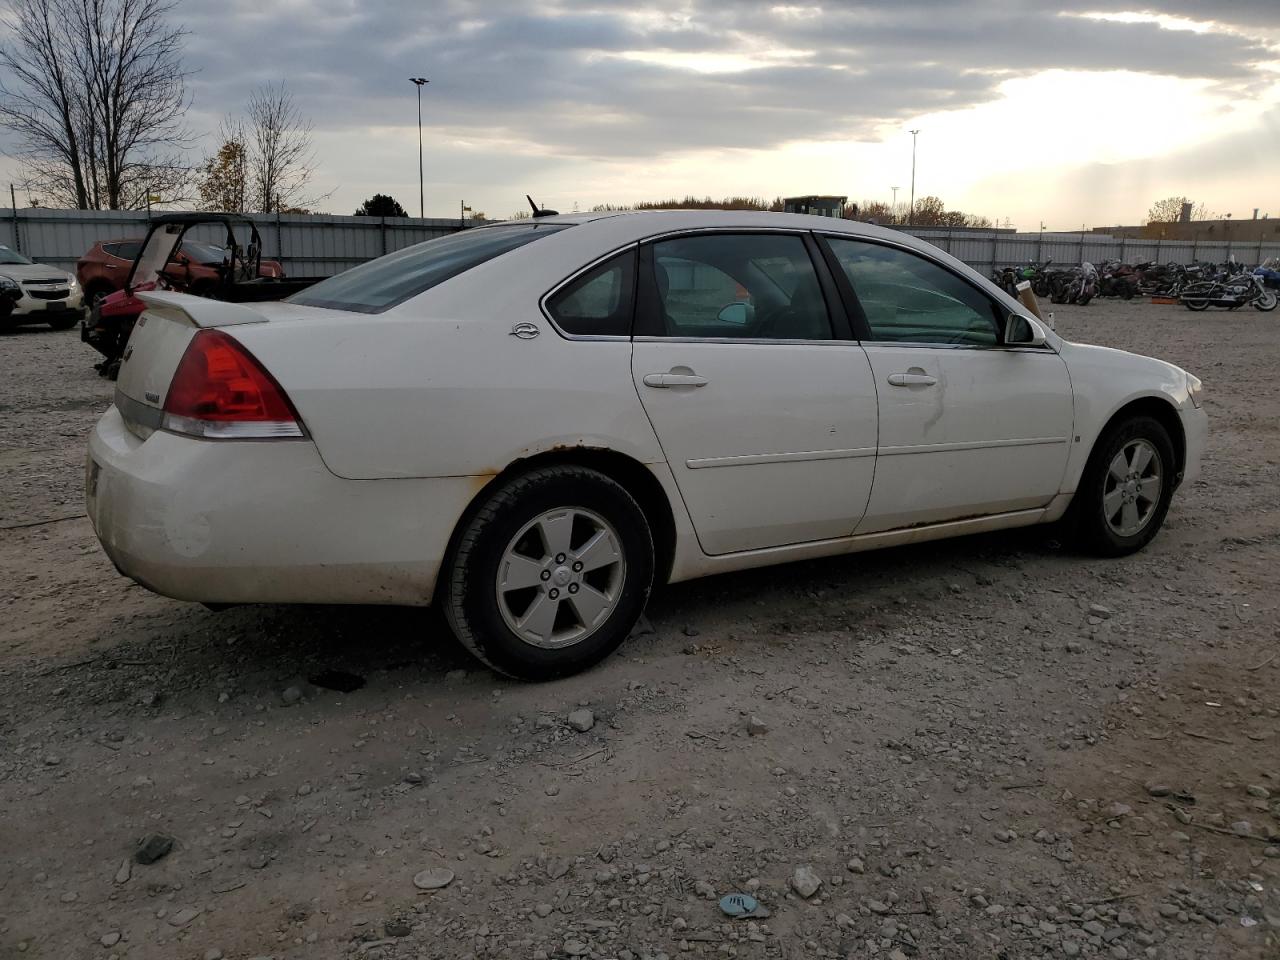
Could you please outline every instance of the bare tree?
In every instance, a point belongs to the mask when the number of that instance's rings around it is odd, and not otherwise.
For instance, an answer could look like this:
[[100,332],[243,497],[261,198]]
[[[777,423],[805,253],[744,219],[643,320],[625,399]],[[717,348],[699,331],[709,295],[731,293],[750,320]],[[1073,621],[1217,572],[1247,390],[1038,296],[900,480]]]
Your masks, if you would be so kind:
[[1192,209],[1190,213],[1190,220],[1194,221],[1214,219],[1218,219],[1217,215],[1209,211],[1205,202],[1194,202],[1183,196],[1173,196],[1155,202],[1148,210],[1146,220],[1147,224],[1179,222],[1184,203],[1192,203]]
[[275,209],[310,207],[325,196],[306,196],[315,170],[311,123],[303,118],[284,82],[277,84],[266,84],[252,91],[247,106],[250,178],[252,186],[252,206],[258,211],[269,212]]
[[0,35],[8,35],[0,50],[0,125],[16,133],[28,189],[37,189],[56,202],[87,209],[140,207],[151,192],[173,193],[186,178],[182,154],[189,140],[183,119],[189,104],[181,55],[186,32],[168,22],[177,0],[12,0],[8,14],[0,19]]

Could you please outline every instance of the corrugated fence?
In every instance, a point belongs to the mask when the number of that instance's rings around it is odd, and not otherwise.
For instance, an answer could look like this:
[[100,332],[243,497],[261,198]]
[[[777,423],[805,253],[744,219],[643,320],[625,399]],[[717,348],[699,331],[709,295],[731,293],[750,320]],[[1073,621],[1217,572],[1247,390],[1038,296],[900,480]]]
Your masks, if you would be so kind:
[[1255,265],[1270,257],[1280,256],[1280,243],[1233,243],[1229,240],[1199,241],[1169,241],[1120,238],[1094,233],[1020,233],[990,230],[951,230],[931,228],[911,228],[908,232],[937,246],[985,274],[1001,267],[1051,260],[1056,264],[1075,265],[1087,261],[1097,265],[1110,258],[1131,264],[1151,261],[1161,263],[1190,263],[1196,260],[1222,262],[1233,256],[1240,264]]
[[[1087,260],[1096,264],[1113,258],[1130,263],[1147,261],[1189,263],[1196,259],[1220,262],[1233,256],[1242,263],[1255,264],[1280,254],[1280,244],[1152,240],[1123,239],[1095,233],[1017,233],[1009,231],[914,228],[907,231],[934,244],[986,274],[998,267],[1048,260],[1070,266]],[[281,261],[290,276],[326,276],[412,244],[458,231],[464,223],[456,219],[381,218],[325,215],[251,214],[262,237],[264,257]],[[38,208],[0,209],[0,241],[39,261],[74,269],[75,261],[97,242],[143,237],[149,224],[147,212],[56,210]],[[222,235],[204,227],[194,237],[218,243]]]
[[[264,258],[280,260],[290,276],[327,276],[412,244],[459,231],[464,223],[457,219],[384,218],[322,215],[254,214],[248,217],[254,221],[262,239]],[[74,269],[75,262],[97,242],[141,238],[146,235],[149,219],[146,211],[91,211],[24,208],[0,208],[0,241],[37,261]],[[191,237],[219,243],[225,235],[221,228],[201,227]]]

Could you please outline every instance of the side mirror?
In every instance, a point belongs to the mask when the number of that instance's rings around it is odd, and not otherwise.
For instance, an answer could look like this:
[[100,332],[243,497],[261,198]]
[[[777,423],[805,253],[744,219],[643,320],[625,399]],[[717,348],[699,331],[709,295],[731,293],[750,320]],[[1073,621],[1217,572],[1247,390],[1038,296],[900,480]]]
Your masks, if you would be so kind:
[[727,305],[720,310],[717,316],[717,321],[721,323],[743,326],[748,324],[754,311],[750,305],[744,302],[735,302]]
[[1021,346],[1040,347],[1045,345],[1047,338],[1044,328],[1035,320],[1018,314],[1010,314],[1006,322],[1004,334],[1004,345],[1009,346]]

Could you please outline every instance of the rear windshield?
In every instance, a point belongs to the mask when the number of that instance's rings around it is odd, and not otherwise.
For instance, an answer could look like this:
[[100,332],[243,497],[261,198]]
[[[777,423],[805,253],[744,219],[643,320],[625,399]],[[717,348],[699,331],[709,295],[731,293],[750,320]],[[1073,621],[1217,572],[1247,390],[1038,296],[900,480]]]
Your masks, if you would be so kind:
[[560,224],[522,224],[478,228],[427,241],[379,258],[322,281],[287,299],[289,303],[367,313],[380,313],[426,290],[485,262],[542,237],[566,228]]

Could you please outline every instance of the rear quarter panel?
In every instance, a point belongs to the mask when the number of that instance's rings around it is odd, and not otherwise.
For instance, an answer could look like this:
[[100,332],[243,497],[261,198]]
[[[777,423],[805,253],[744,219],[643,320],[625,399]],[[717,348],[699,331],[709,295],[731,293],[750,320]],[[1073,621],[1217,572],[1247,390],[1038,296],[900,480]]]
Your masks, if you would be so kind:
[[[645,463],[662,462],[661,451],[630,380],[630,341],[575,341],[560,337],[538,307],[539,297],[572,269],[561,270],[557,257],[520,258],[516,255],[550,242],[550,238],[486,263],[382,314],[356,314],[280,303],[255,305],[272,322],[241,327],[233,331],[279,380],[297,408],[329,468],[339,477],[361,479],[493,475],[518,459],[553,449],[584,446],[613,449]],[[540,336],[527,340],[510,335],[513,325],[522,321],[536,324]]]

